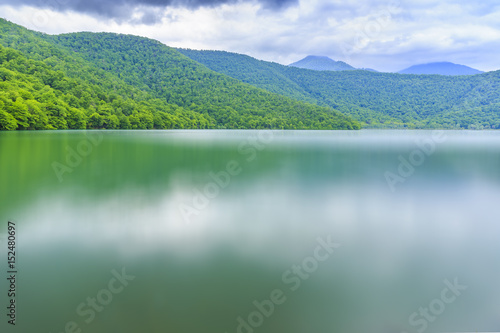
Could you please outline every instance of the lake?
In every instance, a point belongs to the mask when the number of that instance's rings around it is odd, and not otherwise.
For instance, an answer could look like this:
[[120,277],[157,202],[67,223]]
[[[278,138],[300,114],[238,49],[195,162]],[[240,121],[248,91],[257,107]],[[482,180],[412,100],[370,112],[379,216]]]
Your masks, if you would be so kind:
[[459,332],[496,331],[500,330],[500,131],[410,131],[388,130],[339,131],[177,131],[61,131],[0,133],[0,251],[3,277],[7,277],[7,220],[16,224],[17,314],[15,329],[6,321],[8,279],[1,278],[2,332],[119,332],[258,333]]

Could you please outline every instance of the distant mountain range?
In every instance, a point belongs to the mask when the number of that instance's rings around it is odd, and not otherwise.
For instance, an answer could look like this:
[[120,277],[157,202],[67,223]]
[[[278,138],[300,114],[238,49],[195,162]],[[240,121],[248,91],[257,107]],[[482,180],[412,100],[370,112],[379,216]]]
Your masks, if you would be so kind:
[[428,74],[451,75],[451,76],[458,75],[472,75],[485,73],[481,71],[464,65],[456,64],[449,62],[436,62],[425,64],[415,65],[398,72],[398,73],[403,74]]
[[369,68],[356,68],[342,61],[336,61],[330,58],[325,56],[321,56],[309,55],[303,59],[288,65],[288,66],[293,67],[312,70],[321,71],[335,71],[358,70],[364,70],[368,71],[377,72],[376,70]]
[[318,56],[310,55],[299,61],[293,63],[288,66],[294,67],[313,70],[322,71],[326,70],[331,71],[336,71],[355,70],[356,68],[346,63],[341,61],[337,61],[333,60],[328,57],[324,56]]
[[[420,75],[427,74],[427,75],[432,74],[456,76],[457,75],[472,75],[485,73],[481,71],[464,65],[456,64],[449,62],[433,62],[435,63],[421,64],[412,66],[398,72],[400,74],[416,74]],[[326,56],[310,55],[287,66],[318,71],[338,71],[361,70],[365,70],[374,72],[378,72],[376,70],[368,68],[356,68],[342,61],[336,61]]]

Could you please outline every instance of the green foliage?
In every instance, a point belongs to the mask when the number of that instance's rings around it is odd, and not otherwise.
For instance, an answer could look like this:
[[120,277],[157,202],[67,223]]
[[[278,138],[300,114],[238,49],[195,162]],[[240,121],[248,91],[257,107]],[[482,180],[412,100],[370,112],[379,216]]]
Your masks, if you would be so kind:
[[75,108],[70,107],[68,110],[67,120],[68,128],[73,129],[86,129],[87,127],[87,117],[86,117],[84,112]]
[[123,35],[82,33],[54,36],[34,32],[0,19],[0,99],[3,103],[3,109],[11,117],[3,115],[1,127],[11,129],[13,117],[18,129],[125,129],[266,128],[303,129],[356,129],[360,126],[348,117],[328,107],[321,107],[301,102],[256,88],[224,75],[214,72],[184,56],[177,51],[158,42],[143,38]]
[[408,75],[380,73],[358,70],[354,71],[322,72],[300,69],[258,60],[247,56],[220,51],[198,51],[181,49],[180,52],[213,70],[275,93],[334,108],[361,122],[364,127],[383,128],[500,128],[500,71],[470,76]]
[[[273,94],[212,71],[159,42],[134,36],[110,34],[78,33],[49,37],[59,44],[76,52],[88,61],[108,72],[115,73],[128,84],[138,87],[157,98],[204,116],[196,119],[189,115],[191,124],[198,128],[276,128],[347,129],[358,128],[357,124],[338,112],[330,108],[316,106]],[[161,116],[153,116],[152,123],[149,116],[143,116],[139,114],[130,118],[131,128],[144,128],[136,124],[137,119],[142,119],[146,128],[166,126]]]
[[18,125],[16,119],[10,114],[3,110],[0,110],[0,130],[13,130],[17,129]]
[[375,128],[469,128],[473,129],[500,128],[500,71],[470,76],[407,75],[354,70],[334,72],[305,70],[257,60],[250,57],[226,52],[210,51],[176,50],[149,39],[128,35],[81,33],[52,36],[34,32],[0,19],[0,130],[79,129],[198,129],[217,128],[240,129],[357,129],[361,126]]
[[28,120],[28,108],[26,104],[24,104],[24,100],[20,97],[18,97],[15,102],[11,103],[10,106],[6,108],[7,112],[9,112],[15,119],[20,129],[26,129],[29,127]]

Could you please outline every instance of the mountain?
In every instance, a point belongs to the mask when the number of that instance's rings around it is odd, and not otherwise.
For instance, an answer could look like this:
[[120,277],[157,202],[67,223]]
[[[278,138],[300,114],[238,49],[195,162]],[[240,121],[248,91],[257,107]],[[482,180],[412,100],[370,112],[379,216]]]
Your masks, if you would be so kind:
[[357,69],[344,62],[340,61],[335,61],[325,56],[318,56],[310,55],[301,60],[288,65],[288,66],[319,71],[337,71],[354,70]]
[[319,106],[260,89],[223,74],[215,72],[157,41],[136,36],[105,33],[77,33],[53,36],[32,31],[0,19],[0,129],[131,128],[220,128],[243,129],[257,128],[294,129],[355,129],[360,127],[356,121],[327,106]]
[[317,103],[317,100],[298,84],[291,79],[287,77],[283,70],[285,66],[275,63],[258,60],[249,56],[240,54],[223,51],[198,50],[184,49],[178,49],[178,51],[193,60],[204,65],[212,70],[229,76],[241,81],[266,90],[275,93],[310,103]]
[[202,51],[173,49],[157,41],[136,36],[105,33],[76,33],[52,36],[28,30],[0,19],[0,129],[42,129],[107,128],[111,129],[214,128],[248,129],[255,128],[294,129],[356,129],[361,125],[367,128],[500,128],[500,71],[467,76],[423,75],[406,75],[358,70],[332,71],[315,71],[258,60],[248,56],[220,51]]
[[452,76],[457,75],[472,75],[485,73],[467,66],[456,64],[449,62],[434,62],[436,63],[421,64],[412,66],[401,71],[398,72],[401,74],[431,74],[448,75]]
[[262,61],[243,55],[221,51],[209,51],[179,50],[184,54],[211,69],[266,90],[324,106],[329,106],[361,122],[364,127],[375,128],[500,128],[500,71],[470,76],[454,76],[402,75],[394,73],[381,73],[357,70],[345,71],[313,71]]

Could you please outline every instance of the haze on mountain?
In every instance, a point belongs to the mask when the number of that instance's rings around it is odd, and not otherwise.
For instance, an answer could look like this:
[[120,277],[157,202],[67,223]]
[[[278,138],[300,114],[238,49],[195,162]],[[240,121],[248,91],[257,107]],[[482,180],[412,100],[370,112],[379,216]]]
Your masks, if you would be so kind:
[[333,60],[328,57],[324,56],[309,55],[303,59],[293,63],[289,64],[288,66],[306,69],[321,71],[326,71],[324,70],[332,71],[336,71],[355,70],[356,68],[342,61],[337,61]]
[[483,73],[485,72],[464,65],[456,64],[449,62],[435,62],[431,63],[415,65],[400,71],[397,73],[404,74],[419,74],[417,75],[427,74],[450,75],[450,76],[463,75],[474,75]]

